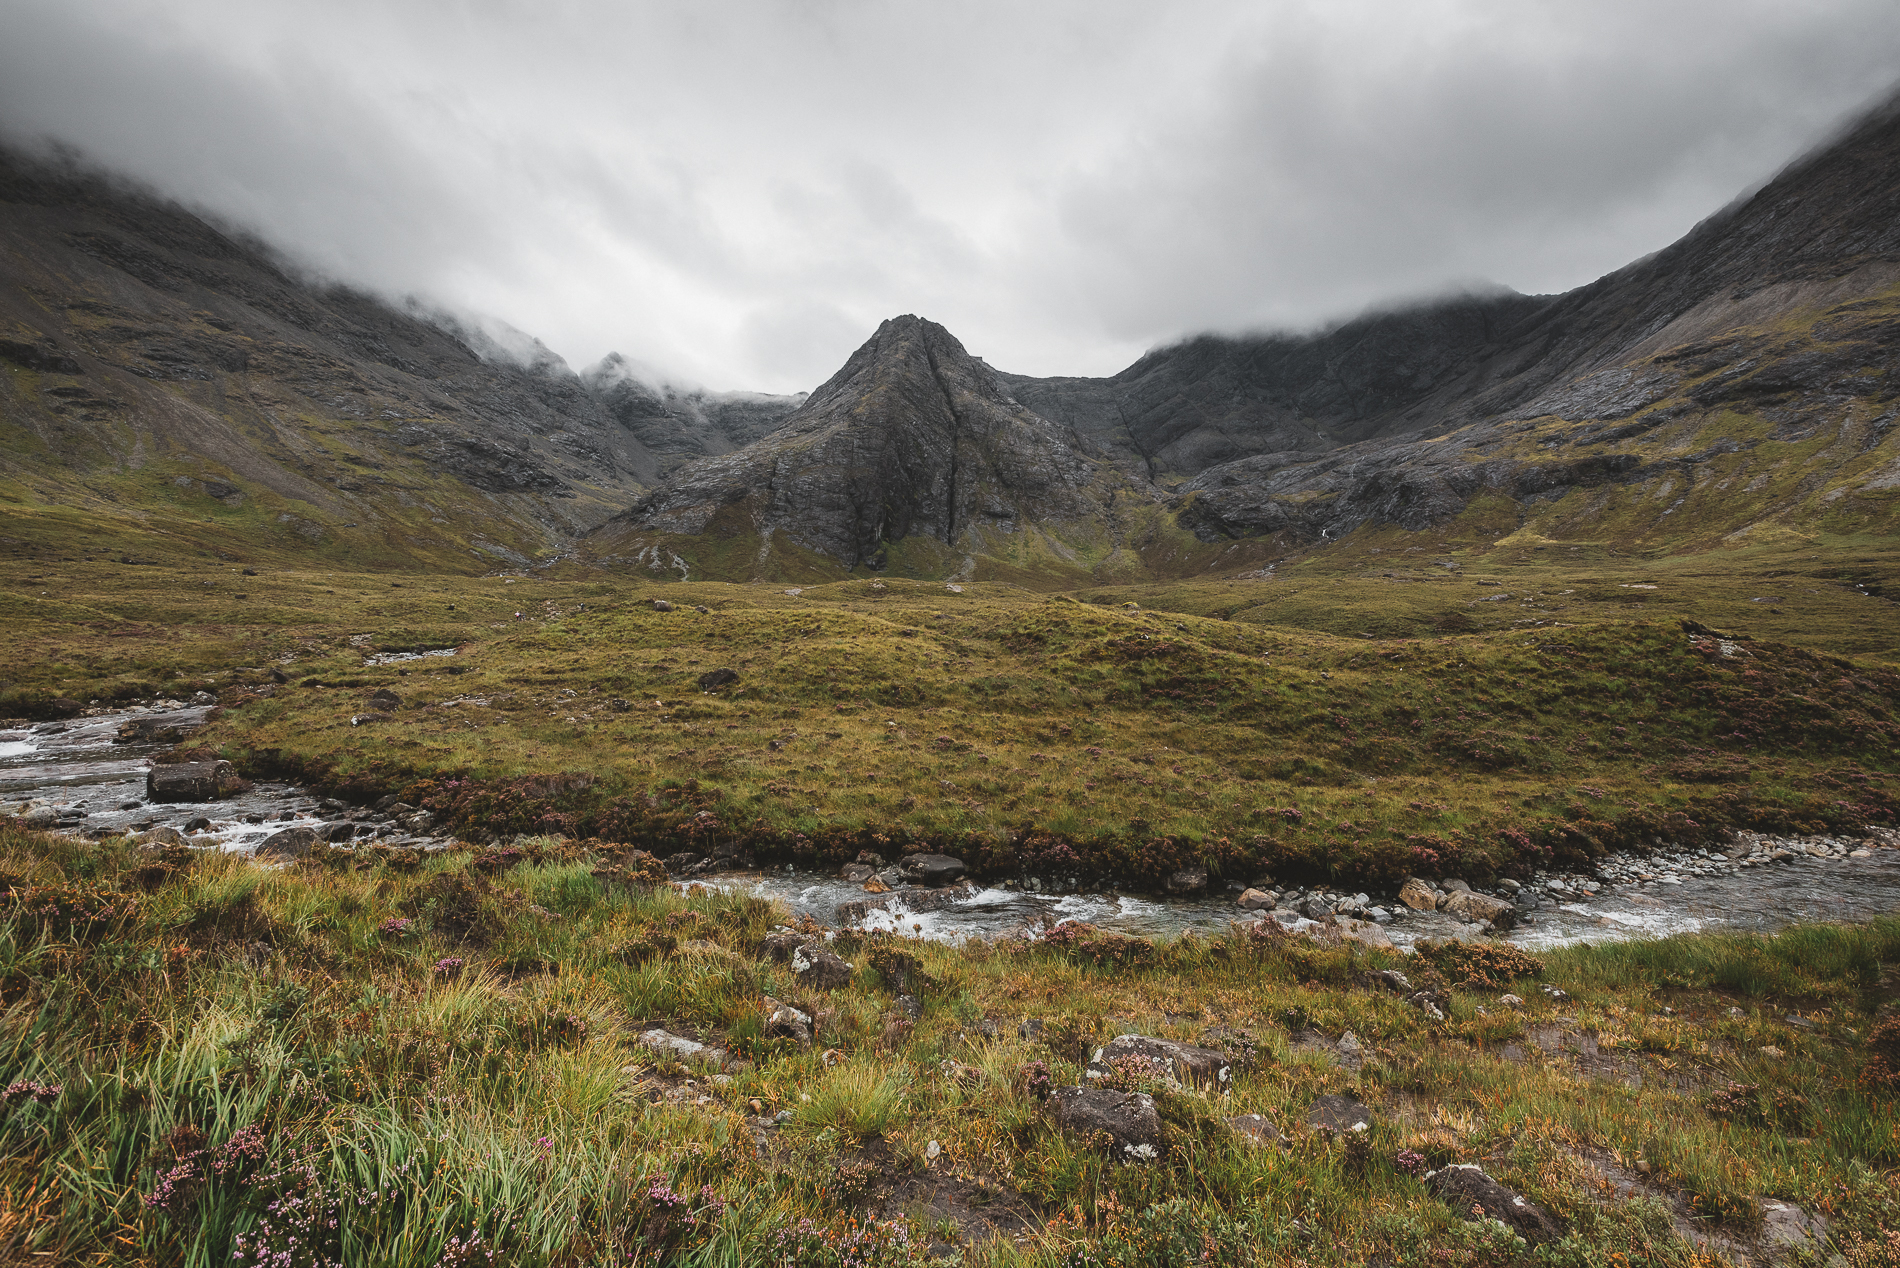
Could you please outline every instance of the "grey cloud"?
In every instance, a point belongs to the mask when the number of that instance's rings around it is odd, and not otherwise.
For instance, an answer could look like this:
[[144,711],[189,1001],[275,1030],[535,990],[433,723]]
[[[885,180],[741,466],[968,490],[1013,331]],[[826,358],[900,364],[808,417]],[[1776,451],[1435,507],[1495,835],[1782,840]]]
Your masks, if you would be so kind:
[[815,386],[886,316],[911,310],[944,322],[994,364],[1031,373],[1110,373],[1153,344],[1202,330],[1310,324],[1376,303],[1485,279],[1532,291],[1568,288],[1665,244],[1885,86],[1900,47],[1888,0],[1688,0],[1559,5],[1274,0],[1053,0],[1029,6],[992,0],[925,6],[886,0],[707,0],[697,4],[422,0],[14,0],[0,57],[0,132],[16,140],[51,138],[268,239],[315,271],[468,317],[471,328],[527,330],[576,367],[616,350],[678,381],[785,391]]

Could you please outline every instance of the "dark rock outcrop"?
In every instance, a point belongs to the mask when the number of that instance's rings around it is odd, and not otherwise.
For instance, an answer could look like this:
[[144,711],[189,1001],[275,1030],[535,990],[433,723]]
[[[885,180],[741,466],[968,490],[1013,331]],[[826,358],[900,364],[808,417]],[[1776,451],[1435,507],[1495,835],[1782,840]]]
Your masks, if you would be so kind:
[[1462,1218],[1471,1221],[1490,1219],[1502,1222],[1534,1246],[1562,1237],[1562,1227],[1548,1211],[1498,1182],[1476,1165],[1454,1164],[1431,1173],[1427,1178],[1427,1187]]
[[1051,1090],[1047,1103],[1053,1118],[1060,1127],[1085,1139],[1104,1138],[1110,1155],[1121,1162],[1145,1162],[1158,1160],[1164,1147],[1161,1121],[1153,1098],[1143,1093],[1129,1093],[1072,1085]]
[[891,545],[909,538],[927,538],[954,552],[974,549],[1034,524],[1104,520],[1109,491],[1127,482],[1097,468],[1072,430],[1039,416],[1012,399],[996,374],[939,325],[909,315],[886,321],[843,367],[778,428],[740,452],[683,466],[665,486],[615,521],[618,527],[682,534],[749,532],[768,539],[776,532],[846,567],[883,567]]

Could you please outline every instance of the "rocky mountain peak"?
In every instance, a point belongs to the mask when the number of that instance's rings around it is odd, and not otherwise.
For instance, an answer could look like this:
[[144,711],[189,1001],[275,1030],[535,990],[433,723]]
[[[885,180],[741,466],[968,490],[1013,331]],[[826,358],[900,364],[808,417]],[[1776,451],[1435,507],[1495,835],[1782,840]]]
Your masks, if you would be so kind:
[[1099,473],[1072,430],[1037,415],[1012,399],[999,377],[941,325],[908,314],[887,320],[778,430],[740,453],[693,464],[623,518],[633,525],[670,532],[701,533],[718,517],[732,530],[742,525],[766,537],[777,531],[847,567],[882,567],[891,544],[924,538],[956,551],[971,551],[1034,523],[1090,516],[1100,511],[1090,490]]

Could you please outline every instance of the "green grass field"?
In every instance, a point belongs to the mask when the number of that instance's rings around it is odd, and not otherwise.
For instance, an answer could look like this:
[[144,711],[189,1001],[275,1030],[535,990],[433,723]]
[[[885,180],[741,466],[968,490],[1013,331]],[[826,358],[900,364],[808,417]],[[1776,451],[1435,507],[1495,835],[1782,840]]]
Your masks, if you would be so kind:
[[[1832,1216],[1834,1244],[1856,1265],[1885,1264],[1897,1210],[1893,1024],[1876,1028],[1900,948],[1895,922],[1566,951],[1484,970],[1280,937],[901,947],[918,961],[922,1014],[911,1024],[896,1009],[888,937],[841,936],[835,946],[858,966],[838,990],[810,990],[758,946],[782,912],[744,895],[647,889],[615,879],[622,859],[547,837],[525,859],[456,852],[422,863],[330,853],[274,873],[229,857],[85,843],[0,826],[0,1140],[0,1252],[11,1262],[130,1264],[730,1264],[895,1265],[961,1253],[966,1264],[1274,1264],[1706,1264],[1744,1262],[1768,1195]],[[1078,1081],[1089,1050],[1115,1033],[1148,1033],[1252,1055],[1225,1092],[1137,1079],[1159,1102],[1167,1146],[1154,1164],[1120,1165],[1052,1126],[1036,1094],[1037,1064],[1057,1086]],[[1563,1235],[1540,1247],[1457,1217],[1415,1174],[1454,1162],[1476,1163],[1554,1213]],[[744,1062],[720,1078],[641,1045],[653,1026],[719,1043]],[[1342,1142],[1304,1126],[1307,1105],[1323,1093],[1350,1093],[1373,1110],[1371,1131]],[[1365,976],[1393,965],[1446,992],[1442,1023]],[[762,997],[792,1003],[817,1019],[811,1047],[765,1035]],[[1286,1146],[1253,1146],[1226,1125],[1241,1113],[1263,1114],[1290,1138]],[[1320,1047],[1351,1031],[1364,1047],[1363,1068],[1340,1067]],[[1040,1040],[1018,1035],[1021,1018],[1043,1021]]]

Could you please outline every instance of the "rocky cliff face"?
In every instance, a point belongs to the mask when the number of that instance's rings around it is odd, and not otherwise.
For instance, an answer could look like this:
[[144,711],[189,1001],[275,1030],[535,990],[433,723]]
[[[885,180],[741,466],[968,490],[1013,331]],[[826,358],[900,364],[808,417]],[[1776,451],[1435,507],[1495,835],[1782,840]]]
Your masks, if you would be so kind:
[[1093,461],[1074,432],[1025,408],[1010,397],[998,376],[936,323],[907,315],[889,320],[778,429],[736,453],[690,464],[611,527],[690,535],[707,531],[717,518],[769,541],[777,532],[847,568],[884,566],[891,546],[917,538],[963,554],[983,550],[1027,526],[1105,520],[1107,499],[1126,482]]

